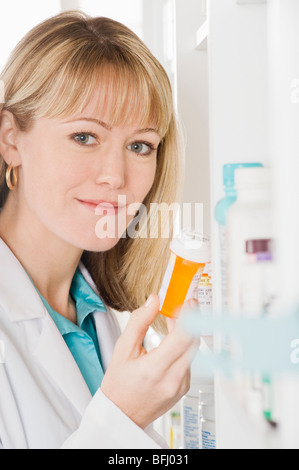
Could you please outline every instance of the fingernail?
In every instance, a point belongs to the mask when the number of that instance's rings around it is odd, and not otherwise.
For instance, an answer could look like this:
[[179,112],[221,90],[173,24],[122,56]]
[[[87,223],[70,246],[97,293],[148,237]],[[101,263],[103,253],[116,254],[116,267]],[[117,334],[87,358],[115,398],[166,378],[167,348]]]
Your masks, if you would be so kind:
[[150,307],[154,300],[154,296],[151,294],[148,298],[145,304],[146,309],[147,308]]

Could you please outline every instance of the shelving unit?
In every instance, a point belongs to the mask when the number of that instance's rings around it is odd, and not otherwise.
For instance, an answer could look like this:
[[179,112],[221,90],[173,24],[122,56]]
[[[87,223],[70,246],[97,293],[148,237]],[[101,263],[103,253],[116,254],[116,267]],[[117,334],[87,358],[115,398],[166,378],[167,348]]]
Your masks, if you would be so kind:
[[[282,315],[296,307],[299,299],[298,279],[299,251],[298,247],[299,231],[298,203],[299,199],[299,187],[298,183],[299,167],[299,9],[298,0],[207,0],[207,17],[203,22],[201,17],[195,37],[195,49],[198,54],[198,61],[203,65],[205,59],[208,69],[208,84],[209,104],[206,118],[209,122],[208,135],[209,140],[210,202],[211,235],[213,250],[214,305],[216,310],[221,310],[220,263],[218,232],[214,217],[214,207],[222,196],[222,166],[227,163],[259,161],[273,170],[273,180],[277,243],[277,261],[281,275],[279,299]],[[282,376],[276,385],[279,419],[278,426],[275,430],[264,419],[256,419],[242,407],[235,385],[221,374],[216,374],[216,402],[217,448],[299,448],[299,384],[297,376]],[[293,334],[299,337],[299,331]]]

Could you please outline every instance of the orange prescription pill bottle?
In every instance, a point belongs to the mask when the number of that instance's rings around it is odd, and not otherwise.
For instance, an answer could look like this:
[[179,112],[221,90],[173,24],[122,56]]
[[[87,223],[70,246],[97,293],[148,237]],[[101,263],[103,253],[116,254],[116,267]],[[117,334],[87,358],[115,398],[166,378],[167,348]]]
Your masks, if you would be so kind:
[[210,261],[210,244],[208,239],[193,233],[184,233],[179,237],[172,240],[170,247],[171,254],[170,258],[159,293],[160,304],[160,308],[159,312],[164,315],[172,318],[176,317],[178,313],[177,309],[187,300],[191,298],[197,298],[198,284],[206,264]]

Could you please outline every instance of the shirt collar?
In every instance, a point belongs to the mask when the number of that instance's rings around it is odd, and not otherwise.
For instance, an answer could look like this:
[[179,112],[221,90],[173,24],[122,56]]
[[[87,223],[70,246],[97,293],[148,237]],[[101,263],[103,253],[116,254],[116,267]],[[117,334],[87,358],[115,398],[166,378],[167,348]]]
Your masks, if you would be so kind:
[[74,332],[78,333],[82,326],[84,321],[88,316],[90,314],[96,311],[106,312],[107,310],[103,302],[88,283],[82,274],[79,268],[77,268],[71,284],[70,293],[76,304],[77,318],[77,325],[55,311],[48,303],[40,293],[40,297],[62,335]]
[[71,285],[70,292],[71,295],[76,304],[77,314],[77,322],[79,327],[81,327],[83,322],[87,316],[91,313],[95,311],[99,311],[106,312],[106,308],[104,304],[100,298],[94,291],[88,283],[82,274],[79,268],[77,268]]

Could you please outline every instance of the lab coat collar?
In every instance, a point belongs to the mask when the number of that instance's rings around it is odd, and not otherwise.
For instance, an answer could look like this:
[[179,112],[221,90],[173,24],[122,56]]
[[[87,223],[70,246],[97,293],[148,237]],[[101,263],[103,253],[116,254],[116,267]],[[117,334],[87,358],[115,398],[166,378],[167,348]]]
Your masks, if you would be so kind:
[[36,347],[33,351],[33,355],[47,372],[51,378],[59,387],[66,396],[81,415],[83,415],[92,397],[87,385],[83,378],[79,369],[63,338],[49,314],[47,315],[44,322],[43,328],[38,341]]
[[[40,297],[23,267],[2,239],[0,239],[0,258],[1,262],[0,267],[0,307],[3,308],[11,322],[24,322],[24,327],[27,331],[27,335],[30,339],[29,346],[30,352],[47,372],[53,380],[71,402],[78,412],[82,415],[91,399],[91,395],[86,384],[74,359],[55,324],[46,310]],[[29,321],[40,318],[43,322],[37,326],[36,322]]]
[[1,287],[0,292],[0,304],[4,309],[12,322],[16,322],[38,318],[45,316],[45,311],[42,302],[27,273],[19,261],[2,239],[0,237],[0,283]]

